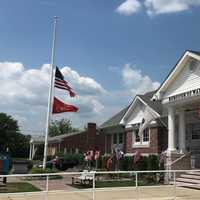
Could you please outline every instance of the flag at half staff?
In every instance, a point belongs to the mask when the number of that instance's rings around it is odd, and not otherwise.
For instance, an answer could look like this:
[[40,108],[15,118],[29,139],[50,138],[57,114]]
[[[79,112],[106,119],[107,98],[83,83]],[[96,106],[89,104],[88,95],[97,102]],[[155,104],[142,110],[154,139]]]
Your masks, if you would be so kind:
[[73,105],[66,104],[59,100],[58,98],[54,97],[53,108],[53,114],[63,113],[64,112],[77,112],[78,110],[78,108]]
[[59,69],[60,68],[56,67],[55,78],[55,87],[60,89],[67,90],[72,98],[73,97],[76,95],[76,94],[73,89],[69,86],[68,82],[64,80],[64,76],[63,75]]

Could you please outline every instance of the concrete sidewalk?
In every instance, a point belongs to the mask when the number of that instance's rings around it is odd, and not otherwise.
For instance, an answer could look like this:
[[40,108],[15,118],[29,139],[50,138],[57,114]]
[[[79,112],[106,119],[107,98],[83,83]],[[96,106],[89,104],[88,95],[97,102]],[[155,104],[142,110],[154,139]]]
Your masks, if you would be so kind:
[[[173,200],[176,193],[176,199],[181,200],[199,200],[200,198],[200,191],[198,190],[189,189],[183,188],[178,188],[174,189],[174,187],[168,186],[164,186],[160,187],[140,187],[140,189],[132,188],[115,188],[97,189],[95,192],[95,200],[115,200],[113,199],[122,200],[137,200],[135,199],[144,200]],[[6,195],[4,194],[0,195],[0,200],[56,200],[67,200],[65,199],[74,200],[92,200],[92,191],[86,190],[80,190],[76,192],[57,191],[53,192],[49,192],[48,194],[44,193],[24,194],[12,194]]]

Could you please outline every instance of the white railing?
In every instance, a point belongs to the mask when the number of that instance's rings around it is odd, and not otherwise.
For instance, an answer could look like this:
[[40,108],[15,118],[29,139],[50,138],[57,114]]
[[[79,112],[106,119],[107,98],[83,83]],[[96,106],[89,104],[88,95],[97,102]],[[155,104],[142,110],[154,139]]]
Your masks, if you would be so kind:
[[[172,186],[174,188],[173,193],[171,196],[174,199],[176,199],[177,195],[176,191],[177,187],[176,180],[176,175],[177,173],[194,172],[200,172],[200,170],[153,170],[151,171],[96,171],[86,172],[87,174],[89,173],[93,176],[92,181],[92,187],[89,189],[85,189],[81,191],[80,190],[72,191],[66,191],[64,192],[72,193],[89,191],[92,192],[91,199],[95,200],[95,192],[98,191],[110,191],[114,188],[105,188],[97,189],[95,183],[96,177],[97,175],[114,174],[127,174],[134,175],[135,177],[135,186],[120,187],[116,187],[117,190],[122,190],[126,189],[135,188],[136,194],[136,195],[135,199],[139,200],[140,198],[139,188],[146,187],[162,187],[164,184],[148,186],[141,186],[139,185],[138,176],[141,174],[147,174],[149,173],[162,174],[160,173],[174,175],[170,177],[173,177],[168,185]],[[47,200],[48,198],[48,193],[50,193],[49,186],[50,177],[57,176],[70,176],[81,175],[85,172],[64,172],[60,173],[56,173],[36,174],[20,174],[4,175],[0,175],[0,178],[7,177],[7,179],[11,178],[34,177],[45,177],[45,181],[46,185],[45,190],[38,192],[32,192],[12,193],[0,193],[0,195],[17,195],[24,194],[22,195],[28,194],[41,193],[47,194]]]

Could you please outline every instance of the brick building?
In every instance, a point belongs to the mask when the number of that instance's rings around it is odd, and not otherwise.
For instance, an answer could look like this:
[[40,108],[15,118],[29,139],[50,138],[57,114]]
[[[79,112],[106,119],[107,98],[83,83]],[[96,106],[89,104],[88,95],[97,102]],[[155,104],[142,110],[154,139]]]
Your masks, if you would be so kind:
[[[156,91],[152,91],[147,93],[143,95],[137,95],[129,106],[122,110],[112,118],[105,122],[100,126],[100,130],[108,137],[109,135],[111,144],[110,151],[106,152],[109,153],[113,151],[117,148],[122,150],[127,154],[132,154],[138,151],[144,155],[153,154],[159,154],[166,149],[167,145],[167,128],[166,119],[162,119],[160,118],[162,110],[162,106],[160,102],[155,102],[151,100]],[[159,117],[152,121],[148,127],[144,131],[141,138],[138,133],[140,124],[144,117],[144,112],[147,107]]]
[[[137,95],[128,107],[125,108],[98,127],[94,123],[89,123],[87,130],[80,132],[49,138],[49,153],[54,154],[59,151],[70,152],[84,152],[91,149],[97,149],[104,153],[110,154],[117,149],[120,149],[127,154],[132,154],[138,151],[144,155],[155,154],[159,154],[163,151],[167,152],[167,163],[176,163],[169,166],[172,168],[176,168],[176,166],[187,166],[189,169],[191,163],[192,168],[200,168],[200,52],[190,51],[186,51],[179,60],[161,85],[159,89],[155,91],[149,92],[143,95]],[[147,117],[147,113],[153,114],[153,120],[151,120],[146,128],[139,137],[139,127]]]

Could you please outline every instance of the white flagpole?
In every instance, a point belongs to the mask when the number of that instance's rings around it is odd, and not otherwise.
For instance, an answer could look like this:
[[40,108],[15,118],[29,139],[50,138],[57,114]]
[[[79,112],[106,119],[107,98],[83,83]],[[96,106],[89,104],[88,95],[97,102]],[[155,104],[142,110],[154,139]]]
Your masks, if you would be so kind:
[[51,121],[52,110],[53,100],[53,95],[54,81],[55,77],[54,75],[54,71],[55,65],[54,67],[55,59],[55,47],[56,39],[57,23],[58,17],[55,16],[54,18],[54,22],[53,39],[52,49],[51,58],[51,71],[50,86],[49,90],[48,105],[47,115],[46,124],[45,142],[44,147],[44,152],[43,165],[43,169],[47,168],[46,167],[47,156],[48,146],[48,138],[49,128]]

